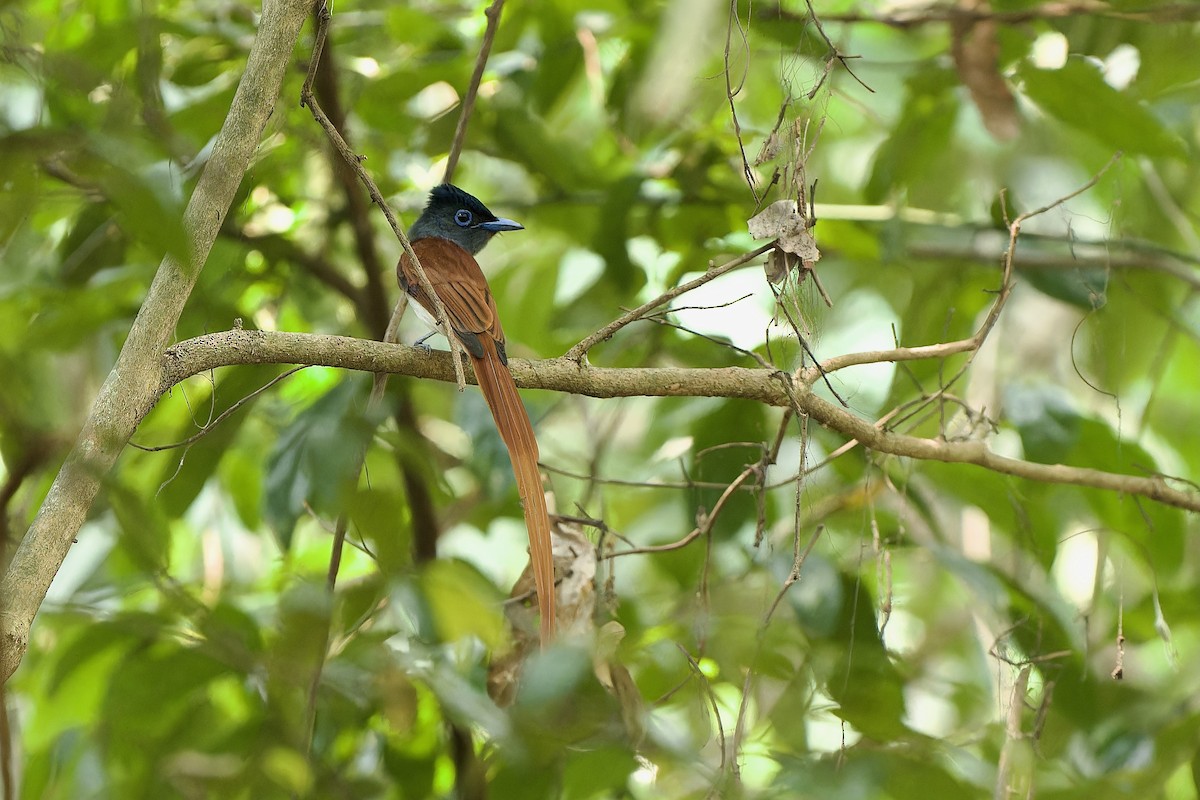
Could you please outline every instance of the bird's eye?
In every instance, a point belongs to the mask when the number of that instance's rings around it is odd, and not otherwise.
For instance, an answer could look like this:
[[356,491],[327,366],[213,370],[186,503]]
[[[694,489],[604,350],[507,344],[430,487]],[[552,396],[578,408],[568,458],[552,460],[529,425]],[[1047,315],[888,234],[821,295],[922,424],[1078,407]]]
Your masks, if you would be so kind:
[[466,227],[470,225],[472,221],[472,216],[471,212],[465,209],[460,209],[455,213],[454,218],[455,223],[461,227]]

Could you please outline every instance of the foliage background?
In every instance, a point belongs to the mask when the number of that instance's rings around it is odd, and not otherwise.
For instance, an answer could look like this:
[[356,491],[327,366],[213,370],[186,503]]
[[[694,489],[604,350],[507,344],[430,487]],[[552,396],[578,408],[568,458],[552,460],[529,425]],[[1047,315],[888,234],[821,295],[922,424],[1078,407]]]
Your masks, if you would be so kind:
[[[483,690],[488,653],[507,639],[499,604],[524,564],[524,534],[503,449],[476,394],[429,382],[393,380],[385,416],[364,420],[367,377],[313,368],[270,388],[186,449],[124,453],[38,617],[29,654],[6,690],[9,791],[20,797],[399,797],[488,796],[778,797],[1115,796],[1193,798],[1200,726],[1195,516],[1133,497],[849,450],[826,462],[846,438],[789,422],[776,463],[726,506],[708,536],[677,550],[605,561],[599,620],[618,619],[626,633],[616,653],[644,701],[643,740],[597,683],[586,646],[565,644],[533,662],[515,706],[497,710]],[[1018,287],[998,327],[946,402],[892,422],[920,436],[982,437],[1006,455],[1133,474],[1200,475],[1197,177],[1197,15],[1191,5],[1119,2],[1055,7],[1017,1],[964,5],[998,23],[988,35],[911,4],[820,3],[825,33],[850,60],[834,62],[802,2],[728,9],[717,4],[559,0],[506,6],[456,180],[529,230],[495,242],[484,257],[515,356],[554,357],[627,308],[755,246],[744,229],[755,209],[730,115],[724,50],[749,158],[780,120],[808,125],[827,310],[808,281],[785,297],[803,313],[816,357],[967,337],[994,298],[1009,216],[1064,196],[1124,152],[1093,190],[1029,223],[1018,248]],[[256,29],[254,8],[214,2],[35,2],[1,7],[0,286],[0,520],[9,543],[26,529],[117,352],[162,254],[182,246],[181,210],[230,102]],[[394,297],[396,245],[296,101],[309,51],[306,36],[257,158],[175,334],[180,339],[234,326],[379,337]],[[637,545],[675,542],[778,434],[782,413],[742,401],[695,398],[603,400],[526,392],[559,509],[593,516]],[[409,222],[440,175],[485,21],[480,3],[338,4],[319,95],[390,200]],[[675,301],[674,327],[640,322],[591,353],[604,366],[755,364],[728,342],[793,370],[802,357],[758,268],[737,271]],[[140,444],[179,442],[283,370],[235,366],[177,388],[139,428]],[[963,358],[842,370],[831,383],[856,413],[873,420],[932,393],[967,362]],[[324,593],[332,519],[349,512],[352,540],[334,599]],[[303,707],[330,628],[310,753]],[[764,625],[794,558],[820,531],[796,582]],[[355,486],[352,466],[368,441],[367,471]],[[433,562],[426,514],[442,531]],[[762,189],[785,157],[757,168]]]

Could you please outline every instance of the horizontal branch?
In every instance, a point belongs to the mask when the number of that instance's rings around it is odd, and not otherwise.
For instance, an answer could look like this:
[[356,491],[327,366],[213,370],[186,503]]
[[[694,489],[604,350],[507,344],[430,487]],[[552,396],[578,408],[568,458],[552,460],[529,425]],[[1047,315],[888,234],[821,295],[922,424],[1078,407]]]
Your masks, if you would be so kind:
[[[217,367],[236,364],[298,364],[326,366],[455,382],[455,370],[447,352],[340,336],[242,330],[233,330],[206,335],[177,344],[165,351],[160,396],[185,378]],[[569,358],[534,361],[513,358],[508,362],[516,384],[522,388],[537,388],[602,398],[636,396],[698,396],[743,398],[774,406],[788,406],[785,373],[735,367],[710,369],[688,368],[603,368],[584,366]],[[474,382],[474,374],[468,374],[468,382]]]
[[[1084,486],[1144,497],[1186,510],[1200,511],[1200,494],[1180,491],[1159,476],[1133,476],[1071,466],[1039,464],[1001,456],[989,450],[983,441],[950,442],[889,432],[816,395],[795,375],[762,368],[603,368],[582,364],[567,356],[537,361],[511,358],[510,367],[519,388],[542,389],[601,398],[640,396],[685,396],[741,398],[777,407],[792,407],[827,427],[877,452],[916,459],[976,465],[991,471],[1041,482]],[[159,396],[186,378],[217,367],[238,364],[301,364],[400,374],[455,383],[455,372],[449,353],[339,336],[240,330],[232,330],[191,339],[172,346],[164,355]]]

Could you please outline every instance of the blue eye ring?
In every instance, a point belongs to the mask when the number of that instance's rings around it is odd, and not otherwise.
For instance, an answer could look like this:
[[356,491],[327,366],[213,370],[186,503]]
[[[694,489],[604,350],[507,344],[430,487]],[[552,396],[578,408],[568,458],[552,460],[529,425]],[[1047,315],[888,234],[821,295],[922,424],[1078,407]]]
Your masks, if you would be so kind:
[[466,228],[472,224],[473,217],[470,211],[465,209],[459,209],[454,216],[454,221],[458,226]]

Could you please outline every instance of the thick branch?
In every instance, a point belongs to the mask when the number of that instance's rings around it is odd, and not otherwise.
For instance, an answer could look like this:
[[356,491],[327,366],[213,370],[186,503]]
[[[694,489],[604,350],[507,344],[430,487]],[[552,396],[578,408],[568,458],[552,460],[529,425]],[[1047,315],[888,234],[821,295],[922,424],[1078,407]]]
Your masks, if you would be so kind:
[[[889,432],[816,395],[797,376],[762,368],[604,368],[585,366],[568,356],[541,361],[511,359],[509,365],[518,387],[551,390],[602,398],[638,396],[694,396],[740,398],[778,407],[791,407],[876,452],[925,460],[972,464],[1000,473],[1042,482],[1085,486],[1145,497],[1186,510],[1200,511],[1200,494],[1179,491],[1160,476],[1133,476],[1071,466],[1039,464],[996,455],[982,441],[950,442]],[[169,349],[164,356],[160,394],[187,377],[224,365],[281,363],[321,365],[373,372],[389,372],[455,383],[455,372],[448,353],[338,336],[236,330],[190,339]]]
[[0,643],[0,673],[5,679],[16,669],[27,648],[29,627],[97,494],[103,478],[158,395],[161,358],[238,187],[252,159],[266,123],[273,110],[301,28],[311,5],[305,0],[274,0],[264,3],[260,29],[250,53],[245,72],[209,160],[184,213],[184,228],[188,235],[186,261],[169,254],[162,262],[115,365],[102,387],[74,447],[57,476],[35,520],[21,542],[0,585],[2,639]]
[[[240,330],[233,330],[199,337],[179,343],[166,351],[160,387],[162,394],[187,377],[221,366],[236,364],[309,364],[406,375],[455,383],[455,370],[447,352],[338,336]],[[509,366],[518,387],[544,389],[597,397],[654,396],[703,396],[744,398],[775,406],[788,405],[783,373],[738,367],[707,369],[665,368],[634,368],[618,369],[583,367],[568,357],[539,361],[510,358]],[[474,375],[468,370],[468,382],[474,382]]]

